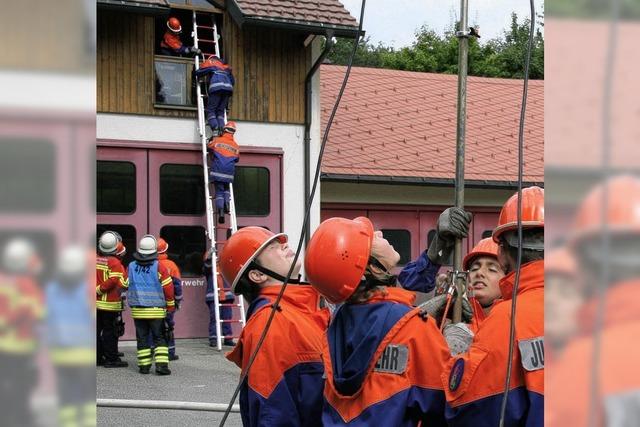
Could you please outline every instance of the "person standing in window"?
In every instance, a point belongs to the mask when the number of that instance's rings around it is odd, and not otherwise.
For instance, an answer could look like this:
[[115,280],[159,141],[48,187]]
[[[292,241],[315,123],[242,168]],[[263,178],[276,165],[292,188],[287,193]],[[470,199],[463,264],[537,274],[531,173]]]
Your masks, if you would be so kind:
[[166,23],[167,29],[163,36],[160,46],[160,51],[162,55],[173,56],[178,56],[197,55],[201,54],[200,49],[193,47],[185,46],[180,37],[182,30],[181,24],[178,18],[170,17]]
[[229,101],[233,93],[235,82],[231,67],[223,60],[214,55],[206,59],[195,73],[197,78],[208,76],[208,97],[206,109],[206,113],[207,121],[215,137],[220,131],[225,125],[225,113],[228,109]]
[[239,147],[234,138],[236,130],[236,126],[235,122],[231,121],[224,126],[222,135],[211,139],[208,144],[208,148],[213,155],[213,158],[210,165],[210,178],[213,182],[215,186],[215,204],[219,223],[225,223],[225,213],[230,213],[230,184],[233,182],[235,173],[235,165],[239,160]]

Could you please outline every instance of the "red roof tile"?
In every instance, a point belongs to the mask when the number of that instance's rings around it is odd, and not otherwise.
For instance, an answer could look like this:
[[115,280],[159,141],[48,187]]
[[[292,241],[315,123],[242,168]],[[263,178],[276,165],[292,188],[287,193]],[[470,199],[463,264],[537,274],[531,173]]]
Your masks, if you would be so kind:
[[[457,76],[449,75],[354,67],[331,130],[323,161],[322,172],[330,174],[453,179],[455,174]],[[522,80],[469,77],[467,92],[467,115],[465,176],[467,180],[517,181],[517,148]],[[544,81],[530,81],[525,126],[525,182],[540,182],[544,181]],[[321,65],[321,115],[323,132],[346,70],[344,66]]]
[[356,19],[347,11],[339,0],[235,0],[244,15],[254,17],[274,19],[286,21],[304,21],[319,24],[323,24],[354,27],[358,26]]

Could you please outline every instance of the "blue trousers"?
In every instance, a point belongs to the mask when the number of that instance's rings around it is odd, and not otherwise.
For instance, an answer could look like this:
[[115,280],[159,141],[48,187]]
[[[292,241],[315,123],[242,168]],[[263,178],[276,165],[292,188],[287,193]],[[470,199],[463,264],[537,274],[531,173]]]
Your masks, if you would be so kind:
[[227,212],[229,207],[230,199],[229,183],[221,182],[214,181],[215,195],[215,205],[217,212]]
[[[209,326],[209,340],[211,343],[215,343],[217,338],[216,329],[215,306],[215,301],[207,301],[208,306],[210,315]],[[232,307],[220,307],[220,315],[222,320],[232,320]],[[233,334],[231,324],[226,322],[221,325],[222,336],[230,336]],[[226,300],[221,303],[232,303],[234,300]]]
[[212,130],[222,130],[225,124],[224,114],[228,107],[229,99],[233,93],[225,91],[218,91],[208,94],[207,106],[205,107],[207,122]]
[[[170,328],[174,328],[175,324],[174,318],[175,312],[167,312],[164,321]],[[175,355],[175,340],[173,334],[167,342],[170,357]],[[153,338],[151,334],[149,336],[148,342],[150,349],[155,347]]]

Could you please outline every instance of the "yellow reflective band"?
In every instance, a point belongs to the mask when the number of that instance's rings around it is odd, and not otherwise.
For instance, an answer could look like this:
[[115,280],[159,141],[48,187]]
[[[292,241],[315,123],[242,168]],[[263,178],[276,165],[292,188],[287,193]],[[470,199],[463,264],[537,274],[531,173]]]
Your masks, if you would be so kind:
[[159,307],[131,307],[131,314],[134,319],[151,319],[166,318],[166,309]]
[[[96,307],[98,310],[111,311],[122,311],[122,305],[121,301],[117,301],[113,302],[101,300],[102,301],[96,301]],[[103,296],[106,297],[106,295]]]
[[154,358],[156,363],[167,363],[168,365],[169,360],[168,356],[157,356]]
[[151,355],[151,349],[149,348],[145,349],[141,349],[137,351],[137,354],[138,356]]
[[109,271],[109,267],[107,265],[101,264],[96,264],[96,267],[98,270]]
[[20,339],[10,334],[0,337],[0,352],[4,352],[14,354],[29,354],[34,352],[36,348],[36,343],[35,339]]
[[168,277],[168,278],[161,282],[162,286],[167,286],[173,283],[171,277]]
[[100,285],[96,286],[96,294],[100,296],[102,296],[104,294],[101,290],[100,286],[98,286]]
[[50,352],[51,360],[53,364],[60,366],[94,364],[96,355],[95,349],[89,348],[70,348],[66,349],[52,349]]
[[164,346],[158,346],[160,347],[156,347],[155,352],[157,354],[168,354],[168,347]]
[[170,300],[166,302],[167,306],[172,307],[170,306],[175,306],[175,302],[174,300]]

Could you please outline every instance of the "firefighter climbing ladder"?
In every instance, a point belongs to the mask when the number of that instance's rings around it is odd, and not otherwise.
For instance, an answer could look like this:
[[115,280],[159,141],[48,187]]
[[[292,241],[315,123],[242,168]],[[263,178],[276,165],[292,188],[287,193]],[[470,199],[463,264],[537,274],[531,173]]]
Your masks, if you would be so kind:
[[[235,336],[222,336],[222,323],[239,323],[243,328],[246,322],[243,296],[237,296],[237,302],[229,304],[221,303],[219,296],[217,258],[217,252],[221,247],[222,242],[217,242],[217,228],[214,216],[213,201],[211,194],[208,167],[209,163],[207,149],[206,125],[204,103],[205,94],[203,92],[199,81],[196,85],[198,116],[198,126],[202,149],[204,178],[207,231],[210,247],[215,249],[212,252],[212,277],[213,281],[216,325],[217,349],[221,351],[223,338],[235,338]],[[203,56],[214,55],[220,57],[217,26],[214,14],[193,11],[193,33],[194,47],[202,50]],[[237,222],[233,189],[234,185],[230,184],[230,230],[233,235],[237,230]],[[221,307],[231,307],[234,312],[239,310],[239,319],[221,320]],[[195,69],[199,70],[201,57],[195,56]],[[211,38],[202,38],[198,30],[211,34]],[[207,19],[207,25],[198,24],[199,18]],[[203,46],[207,49],[200,48],[200,42]]]

